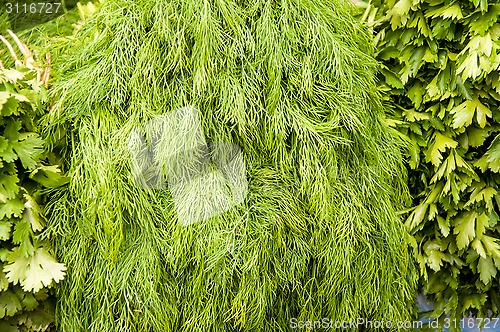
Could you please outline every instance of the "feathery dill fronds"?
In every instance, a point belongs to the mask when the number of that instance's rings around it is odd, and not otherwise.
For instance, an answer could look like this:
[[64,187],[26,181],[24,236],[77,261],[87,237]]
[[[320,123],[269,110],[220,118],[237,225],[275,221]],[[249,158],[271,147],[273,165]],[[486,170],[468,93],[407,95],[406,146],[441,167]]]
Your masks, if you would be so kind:
[[[350,15],[350,5],[340,0],[315,1],[261,0],[248,1],[196,0],[108,0],[78,35],[84,41],[65,61],[65,75],[53,91],[60,101],[48,116],[48,136],[65,138],[67,167],[72,180],[69,188],[56,192],[51,207],[51,230],[58,236],[58,255],[69,268],[67,280],[59,287],[59,322],[61,331],[288,331],[291,319],[312,320],[328,317],[335,321],[349,321],[361,317],[377,320],[411,320],[415,275],[403,226],[396,213],[407,197],[398,139],[380,120],[384,113],[373,81],[377,65],[371,56],[369,36]],[[134,184],[127,144],[129,134],[149,120],[187,105],[196,105],[206,141],[235,143],[241,147],[247,168],[248,194],[242,204],[208,220],[185,226],[179,221],[169,189],[150,190]],[[197,198],[185,195],[186,207]]]

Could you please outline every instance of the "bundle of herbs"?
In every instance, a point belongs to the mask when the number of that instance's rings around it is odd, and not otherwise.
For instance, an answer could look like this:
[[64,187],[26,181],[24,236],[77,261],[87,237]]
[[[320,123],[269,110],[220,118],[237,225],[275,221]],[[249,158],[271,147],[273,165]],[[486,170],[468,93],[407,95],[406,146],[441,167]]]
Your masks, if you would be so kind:
[[[59,100],[47,119],[47,137],[62,147],[71,184],[53,193],[48,227],[56,243],[58,257],[68,266],[67,278],[58,287],[58,320],[61,331],[283,331],[291,328],[291,320],[312,321],[327,317],[334,321],[349,321],[361,317],[374,320],[408,320],[412,318],[415,286],[415,274],[404,227],[396,211],[408,201],[398,135],[383,122],[383,110],[374,79],[378,64],[372,59],[369,36],[350,14],[351,5],[341,0],[314,1],[108,0],[77,34],[80,44],[64,62],[66,67],[52,94]],[[166,186],[140,186],[133,174],[134,161],[130,152],[130,137],[150,121],[191,106],[207,142],[228,142],[242,150],[248,187],[243,201],[219,214],[186,224],[178,212],[196,206],[200,192],[206,191],[210,199],[212,181],[181,195]],[[171,156],[169,133],[144,142],[161,141],[150,147],[156,156]],[[196,146],[197,141],[182,131],[176,147]]]
[[[50,67],[41,63],[28,47],[11,31],[7,29],[12,45],[7,38],[0,34],[0,53],[5,51],[15,65],[10,67],[0,59],[0,331],[53,331],[53,320],[54,302],[51,287],[64,278],[66,267],[58,262],[52,254],[50,241],[43,233],[46,222],[43,206],[47,189],[64,185],[68,180],[61,175],[57,162],[57,156],[45,149],[45,141],[41,139],[39,121],[47,107],[47,92],[46,88],[50,75]],[[19,50],[23,56],[18,57]]]

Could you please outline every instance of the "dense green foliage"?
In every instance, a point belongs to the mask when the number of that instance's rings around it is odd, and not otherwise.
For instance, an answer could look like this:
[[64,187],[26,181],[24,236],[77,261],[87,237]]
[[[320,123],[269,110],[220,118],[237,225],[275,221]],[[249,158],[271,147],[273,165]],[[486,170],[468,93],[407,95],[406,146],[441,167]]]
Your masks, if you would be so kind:
[[49,296],[48,288],[63,278],[65,268],[63,264],[58,263],[50,253],[51,249],[48,243],[40,234],[46,223],[41,205],[43,189],[56,187],[67,181],[59,173],[58,167],[47,163],[48,156],[44,149],[44,142],[37,133],[39,129],[36,121],[44,111],[47,92],[37,77],[37,71],[19,65],[17,69],[0,69],[0,320],[0,331],[46,331],[53,322],[53,303]]
[[[326,317],[345,322],[360,317],[382,320],[410,320],[412,316],[416,275],[404,226],[396,213],[407,201],[405,170],[396,133],[381,121],[383,111],[374,79],[377,64],[371,56],[370,36],[350,14],[351,5],[343,1],[289,1],[108,0],[76,37],[82,42],[64,62],[66,68],[53,93],[59,101],[50,112],[48,135],[56,145],[61,143],[71,182],[51,199],[49,228],[59,257],[71,269],[59,287],[58,321],[61,331],[288,331],[291,317],[309,321]],[[132,179],[127,141],[131,132],[150,118],[193,104],[199,110],[205,136],[212,142],[223,141],[239,144],[245,156],[249,191],[244,203],[208,220],[183,227],[177,217],[169,191],[139,188]]]
[[[95,12],[99,6],[99,1],[90,2],[84,1],[81,3],[77,3],[75,7],[69,10],[62,15],[48,22],[36,25],[35,27],[21,31],[16,33],[20,39],[24,41],[42,61],[48,52],[55,63],[48,63],[52,66],[51,77],[58,76],[58,60],[62,59],[74,46],[74,40],[73,35],[81,26],[85,22],[85,18]],[[0,14],[0,33],[5,33],[7,29],[11,29],[11,25],[6,14],[3,10]],[[0,57],[6,67],[10,67],[14,65],[13,59],[8,52],[4,52]],[[12,43],[14,42],[8,35],[4,36]]]
[[485,317],[489,308],[496,314],[500,314],[500,273],[499,213],[500,207],[500,79],[500,5],[497,1],[475,0],[450,1],[446,0],[422,1],[418,0],[382,1],[372,1],[363,17],[374,26],[379,59],[383,64],[383,84],[389,92],[394,112],[394,125],[408,137],[412,144],[409,151],[410,187],[414,200],[414,206],[409,212],[406,225],[414,235],[418,244],[416,255],[420,266],[423,290],[435,304],[432,316],[444,318],[445,313],[451,313],[453,317],[462,318],[462,313],[471,311],[479,317]]
[[0,31],[5,31],[10,28],[10,24],[6,12],[2,10],[1,12],[0,10]]

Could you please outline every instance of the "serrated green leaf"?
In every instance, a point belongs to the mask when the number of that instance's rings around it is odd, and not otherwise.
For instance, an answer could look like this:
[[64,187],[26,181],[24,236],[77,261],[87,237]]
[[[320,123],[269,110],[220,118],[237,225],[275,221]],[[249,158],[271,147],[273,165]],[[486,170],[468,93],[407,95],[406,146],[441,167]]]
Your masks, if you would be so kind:
[[393,58],[397,58],[398,55],[399,57],[400,52],[397,48],[393,46],[388,46],[390,47],[386,47],[380,51],[377,55],[377,58],[383,60],[388,60]]
[[17,217],[21,217],[22,213],[23,212],[25,207],[21,200],[16,198],[17,199],[13,199],[9,200],[5,203],[0,203],[0,219],[2,219],[6,217],[11,218],[12,216]]
[[487,257],[486,251],[481,241],[477,238],[472,241],[471,246],[480,256],[480,257],[485,258]]
[[4,220],[0,220],[0,240],[5,241],[10,239],[12,224],[12,222]]
[[7,141],[7,145],[2,152],[0,158],[4,161],[8,163],[14,162],[18,157],[16,153],[15,153],[10,145],[7,140],[4,141]]
[[468,309],[473,308],[480,309],[487,299],[487,295],[485,294],[476,294],[472,295],[464,295],[463,298],[463,302],[461,310],[465,311]]
[[423,36],[428,37],[430,36],[431,32],[427,24],[427,20],[421,12],[417,12],[410,16],[410,21],[407,25],[407,27],[413,28],[417,28],[417,29]]
[[472,100],[468,100],[457,106],[450,111],[451,114],[454,114],[453,124],[453,128],[459,128],[465,126],[469,126],[472,122],[473,117],[476,114],[477,121],[480,127],[484,128],[486,124],[486,118],[492,116],[491,111],[476,98]]
[[20,287],[16,286],[12,288],[14,292],[18,298],[20,300],[24,310],[28,310],[29,311],[33,310],[37,308],[39,303],[35,297],[32,293],[26,292]]
[[[497,190],[491,187],[485,187],[487,188],[477,190],[477,188],[472,192],[470,198],[464,206],[464,207],[468,207],[473,204],[477,202],[490,202],[490,205],[493,198],[496,194],[498,194]],[[488,219],[487,215],[486,218]]]
[[42,230],[45,226],[45,222],[41,214],[41,210],[39,206],[35,200],[29,195],[25,193],[24,197],[26,201],[24,205],[26,209],[23,214],[23,221],[29,223],[33,232],[38,232]]
[[450,172],[447,170],[453,170],[456,164],[455,165],[453,154],[450,154],[439,167],[437,171],[434,175],[431,180],[431,183],[434,183],[442,178],[445,174],[448,176]]
[[419,145],[412,141],[412,143],[409,150],[410,154],[410,159],[409,164],[412,169],[416,169],[418,167],[420,160],[420,150]]
[[0,76],[4,76],[7,80],[11,82],[15,82],[19,80],[21,80],[25,77],[26,73],[18,70],[12,69],[0,69]]
[[[432,34],[435,39],[440,40],[442,39],[447,40],[451,40],[454,38],[455,26],[454,22],[450,20],[446,20],[442,18],[436,18],[431,21],[432,28]],[[441,63],[440,67],[442,68],[442,66],[443,62],[439,62]]]
[[452,109],[450,113],[454,115],[453,122],[453,128],[459,128],[464,126],[468,126],[472,123],[473,115],[474,117],[474,112],[468,108],[468,106],[467,102],[463,102],[463,103],[459,105]]
[[394,6],[393,8],[388,11],[388,16],[391,17],[391,25],[393,30],[394,30],[401,24],[406,24],[406,22],[408,18],[408,14],[412,6],[412,0],[399,0]]
[[487,123],[487,117],[491,118],[492,117],[492,113],[490,109],[480,102],[480,101],[476,99],[472,101],[470,101],[474,103],[475,110],[476,112],[476,116],[477,122],[481,128],[485,127]]
[[485,235],[481,236],[481,241],[487,252],[491,257],[498,258],[500,259],[500,245],[495,241],[498,241],[498,239]]
[[488,284],[491,280],[491,279],[495,277],[497,273],[497,270],[494,264],[492,259],[488,257],[486,258],[480,257],[478,264],[478,271],[480,276],[480,280],[485,284]]
[[438,213],[438,208],[436,204],[432,203],[429,205],[428,220],[430,221],[434,220],[434,219]]
[[51,166],[42,166],[37,168],[30,174],[30,178],[36,181],[41,184],[45,187],[50,188],[56,188],[65,184],[69,182],[69,178],[62,175],[60,169],[56,164]]
[[437,250],[431,250],[429,255],[426,258],[426,262],[428,266],[436,272],[440,270],[442,265],[443,265],[442,261],[445,257],[445,254]]
[[401,89],[405,87],[404,86],[399,77],[394,73],[386,69],[382,69],[381,72],[384,76],[385,78],[385,82],[390,86],[397,89]]
[[481,52],[482,53],[488,57],[492,55],[491,54],[493,49],[493,41],[492,41],[490,33],[486,33],[484,36],[477,36],[482,39],[480,40],[478,45],[479,49]]
[[7,257],[10,252],[7,248],[0,248],[0,260],[1,262],[5,262]]
[[449,137],[442,134],[436,131],[434,134],[432,142],[428,149],[425,153],[426,157],[426,161],[432,162],[435,166],[439,165],[442,159],[442,152],[445,152],[447,148],[457,148],[458,143]]
[[450,226],[448,221],[444,218],[438,215],[437,217],[438,225],[442,234],[444,237],[448,237],[448,236],[450,232]]
[[22,102],[37,104],[39,97],[39,92],[31,89],[23,89],[16,93],[12,95],[18,100]]
[[404,113],[405,116],[408,121],[419,121],[426,120],[430,119],[431,115],[427,113],[420,113],[413,110],[405,110]]
[[405,224],[408,230],[413,230],[419,226],[423,220],[427,211],[429,205],[427,204],[420,204],[415,208],[406,221]]
[[43,311],[40,307],[33,312],[29,314],[29,320],[26,325],[33,330],[44,331],[54,322],[54,317],[50,314],[44,310]]
[[476,219],[476,238],[481,238],[486,230],[486,227],[488,227],[488,224],[489,218],[485,213],[481,213]]
[[436,273],[431,273],[433,274],[429,274],[429,278],[428,281],[425,286],[426,286],[426,293],[429,294],[434,294],[442,291],[446,289],[447,288],[447,284],[443,282],[443,279]]
[[486,11],[484,7],[487,7],[487,0],[481,0],[481,12],[477,12],[472,15],[471,14],[469,26],[472,33],[479,35],[482,35],[488,31],[494,24],[498,22],[498,18],[500,10],[500,6],[498,4],[491,6],[490,10]]
[[7,201],[15,198],[19,192],[20,189],[18,183],[19,179],[15,173],[11,175],[0,172],[0,203],[6,203]]
[[4,105],[10,97],[10,93],[6,91],[0,91],[0,110],[3,104]]
[[489,135],[489,131],[487,129],[477,128],[473,126],[469,126],[467,129],[467,132],[470,145],[474,147],[478,147],[481,146]]
[[473,97],[471,89],[470,84],[469,82],[465,82],[465,84],[460,76],[456,76],[458,77],[455,77],[456,84],[458,88],[458,90],[463,97],[468,100],[472,100]]
[[5,138],[0,136],[0,160],[3,159],[3,155],[4,151],[6,151],[9,145],[8,142],[9,141]]
[[401,79],[404,85],[407,81],[409,77],[415,77],[416,74],[420,67],[424,64],[423,59],[423,58],[425,54],[426,47],[421,46],[415,49],[409,50],[410,52],[411,50],[411,55],[407,63],[406,69],[401,73]]
[[478,168],[481,169],[482,172],[485,172],[488,168],[488,164],[486,155],[482,155],[484,156],[474,162],[473,165]]
[[36,134],[32,133],[27,133],[19,135],[19,140],[16,142],[12,142],[13,149],[16,152],[24,167],[31,170],[35,168],[41,157],[43,152],[43,146],[44,142]]
[[23,283],[23,288],[27,291],[32,291],[36,292],[44,287],[48,287],[53,282],[60,282],[64,277],[66,268],[63,264],[59,263],[42,248],[38,248],[30,263],[30,268],[29,273],[26,274],[26,278]]
[[441,17],[445,19],[450,19],[457,20],[463,18],[463,15],[460,6],[458,2],[452,2],[450,5],[446,6],[442,6],[430,11],[426,12],[425,16],[428,17],[436,18],[437,17]]
[[462,171],[468,174],[471,178],[476,179],[478,178],[477,174],[474,171],[471,165],[462,158],[459,153],[455,150],[453,154],[457,168],[458,168]]
[[27,256],[32,255],[34,248],[31,240],[34,234],[31,229],[30,223],[24,219],[23,220],[16,222],[14,226],[13,236],[12,238],[14,243],[19,245],[19,249],[22,255]]
[[9,282],[5,275],[5,274],[3,271],[3,265],[4,264],[0,263],[0,292],[6,291],[9,287]]
[[454,228],[454,232],[457,236],[456,239],[458,248],[462,249],[466,248],[469,244],[475,237],[475,223],[477,215],[477,212],[473,211],[469,211],[461,214],[457,221],[456,225]]
[[455,84],[452,84],[453,80],[452,79],[450,67],[448,65],[445,70],[441,71],[437,76],[437,82],[438,92],[441,96],[443,94],[448,90],[452,91],[456,88]]
[[[492,211],[488,211],[489,220],[488,224],[490,228],[495,227],[498,223],[500,221],[500,217],[495,211],[495,209],[490,210]],[[499,202],[500,200],[500,195],[498,195],[494,197],[494,201],[495,201],[497,206],[500,206]]]
[[498,134],[492,142],[484,156],[485,160],[488,164],[489,168],[494,172],[499,173],[500,171],[500,135],[499,136]]
[[11,142],[17,141],[19,137],[19,132],[22,128],[22,124],[20,120],[16,120],[10,119],[6,122],[6,127],[4,131],[4,137],[5,137]]
[[430,83],[426,86],[426,90],[428,98],[425,100],[434,100],[439,98],[435,98],[440,96],[440,91],[437,84],[438,84],[438,75],[436,75]]
[[478,56],[478,51],[472,51],[465,56],[464,59],[460,64],[457,69],[457,74],[463,73],[461,76],[464,81],[469,78],[476,79],[481,73],[481,69],[478,64],[479,54]]
[[1,110],[0,114],[3,116],[19,115],[18,107],[19,103],[19,102],[16,98],[12,97],[5,101],[0,110]]
[[42,247],[36,247],[32,255],[27,257],[23,255],[23,254],[19,248],[14,248],[7,258],[8,264],[4,265],[4,270],[9,281],[15,284],[19,283],[26,292],[36,292],[40,290],[44,287],[50,286],[52,282],[58,282],[64,278],[66,268],[63,264],[59,263]]
[[466,260],[466,264],[471,265],[472,265],[471,263],[475,262],[479,257],[478,253],[477,252],[472,250],[468,250],[467,253]]
[[35,298],[40,302],[44,301],[45,300],[49,297],[49,292],[47,288],[44,288],[39,291],[34,293]]
[[416,109],[420,108],[421,104],[422,104],[423,96],[425,92],[425,90],[420,82],[421,81],[418,81],[408,90],[407,95],[413,103]]
[[19,312],[22,308],[22,306],[19,300],[15,294],[11,291],[7,290],[0,293],[0,319],[5,317],[9,317],[14,315]]

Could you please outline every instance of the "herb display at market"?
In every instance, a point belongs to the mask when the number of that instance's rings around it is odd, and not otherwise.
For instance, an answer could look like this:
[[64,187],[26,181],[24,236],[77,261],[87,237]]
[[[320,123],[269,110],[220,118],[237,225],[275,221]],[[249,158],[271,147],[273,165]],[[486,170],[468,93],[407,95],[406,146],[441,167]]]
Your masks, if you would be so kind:
[[[47,136],[54,145],[64,146],[63,157],[71,182],[51,195],[48,230],[61,261],[69,267],[67,278],[58,285],[58,323],[61,331],[286,331],[291,317],[310,321],[326,317],[344,322],[363,316],[373,320],[405,321],[413,318],[416,274],[406,231],[396,211],[407,205],[406,173],[400,151],[401,142],[396,131],[388,127],[374,78],[377,66],[367,31],[351,16],[351,5],[342,1],[137,1],[110,0],[103,2],[100,12],[91,17],[75,37],[81,42],[64,61],[64,67],[51,95],[58,100],[47,119]],[[128,143],[132,133],[151,120],[190,105],[197,109],[204,135],[209,142],[229,142],[240,147],[244,158],[249,192],[242,203],[214,217],[185,226],[178,217],[169,188],[144,188],[134,181]],[[165,154],[169,143],[155,145],[155,156]],[[186,206],[194,205],[190,198],[185,199]]]
[[499,230],[500,196],[500,23],[500,5],[497,1],[475,0],[451,1],[445,0],[423,1],[373,1],[366,9],[364,19],[371,24],[375,32],[374,40],[377,45],[377,58],[382,62],[382,84],[389,94],[388,102],[393,105],[394,125],[409,138],[409,185],[413,200],[412,208],[408,210],[406,224],[419,245],[415,255],[419,263],[422,289],[435,307],[427,314],[443,321],[448,314],[455,320],[469,314],[482,318],[500,314],[499,280],[500,258]]

